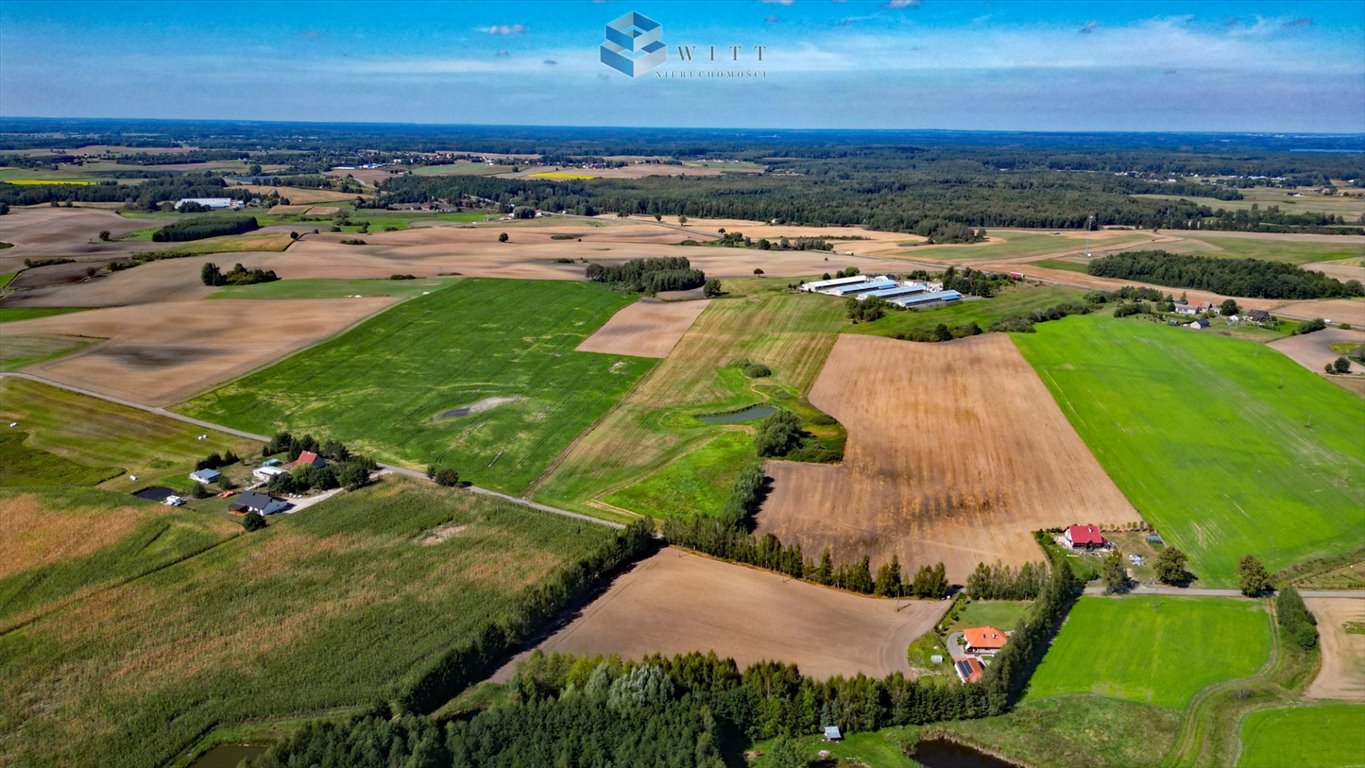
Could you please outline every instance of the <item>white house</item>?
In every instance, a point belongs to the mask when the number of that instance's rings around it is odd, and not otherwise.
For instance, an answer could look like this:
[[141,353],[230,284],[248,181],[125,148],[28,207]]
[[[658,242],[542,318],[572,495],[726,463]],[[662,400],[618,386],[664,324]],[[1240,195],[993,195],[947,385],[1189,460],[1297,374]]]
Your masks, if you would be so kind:
[[275,477],[279,475],[287,474],[286,470],[278,466],[263,466],[256,469],[252,472],[253,477],[263,482],[268,482]]

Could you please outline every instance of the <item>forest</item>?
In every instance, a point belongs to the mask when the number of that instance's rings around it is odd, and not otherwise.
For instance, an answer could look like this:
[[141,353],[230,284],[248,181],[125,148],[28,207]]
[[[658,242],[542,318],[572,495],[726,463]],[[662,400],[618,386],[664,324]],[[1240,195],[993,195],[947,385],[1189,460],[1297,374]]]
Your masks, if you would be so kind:
[[1172,253],[1162,250],[1144,250],[1119,253],[1092,260],[1088,265],[1089,274],[1102,277],[1133,280],[1174,287],[1210,291],[1229,296],[1280,299],[1308,299],[1350,297],[1365,295],[1362,284],[1355,280],[1343,282],[1319,272],[1310,271],[1291,264],[1253,259],[1229,259]]

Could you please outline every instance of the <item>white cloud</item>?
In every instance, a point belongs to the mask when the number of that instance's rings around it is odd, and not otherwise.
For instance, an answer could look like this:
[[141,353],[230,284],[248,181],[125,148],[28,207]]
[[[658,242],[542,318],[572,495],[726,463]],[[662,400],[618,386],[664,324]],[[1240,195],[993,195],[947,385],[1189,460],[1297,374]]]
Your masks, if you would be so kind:
[[519,35],[527,33],[527,28],[522,24],[508,24],[494,25],[477,28],[482,32],[492,35],[504,36]]
[[920,4],[920,0],[889,0],[884,4],[887,9],[917,8]]

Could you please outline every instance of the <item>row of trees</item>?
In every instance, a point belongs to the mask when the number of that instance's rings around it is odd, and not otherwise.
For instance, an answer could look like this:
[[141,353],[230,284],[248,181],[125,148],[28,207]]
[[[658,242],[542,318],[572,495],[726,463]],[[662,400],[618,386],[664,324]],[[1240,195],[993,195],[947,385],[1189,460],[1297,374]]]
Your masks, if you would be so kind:
[[201,269],[201,281],[208,286],[247,285],[276,281],[280,278],[273,270],[257,269],[248,269],[238,262],[231,270],[224,272],[214,262],[206,262]]
[[1035,309],[1025,314],[1014,314],[1008,315],[991,324],[989,331],[994,332],[1015,332],[1030,333],[1035,332],[1034,324],[1056,320],[1072,315],[1082,315],[1087,314],[1091,311],[1089,306],[1080,302],[1063,302],[1050,307]]
[[1148,282],[1163,285],[1202,290],[1237,296],[1280,299],[1308,299],[1365,296],[1365,287],[1357,280],[1343,282],[1319,272],[1308,271],[1292,264],[1254,259],[1227,259],[1172,253],[1162,250],[1147,250],[1120,253],[1091,260],[1087,268],[1091,275]]
[[1278,592],[1275,600],[1277,621],[1283,636],[1295,646],[1304,651],[1310,651],[1317,646],[1319,638],[1315,617],[1309,610],[1295,587],[1287,586]]
[[585,273],[590,281],[620,285],[637,292],[652,293],[676,290],[687,290],[705,286],[706,278],[702,271],[691,268],[689,259],[683,257],[660,257],[656,258],[633,259],[618,265],[588,264]]
[[980,562],[967,580],[966,589],[976,599],[997,600],[1031,600],[1037,598],[1042,592],[1048,578],[1048,568],[1042,563],[1025,563],[1016,569],[999,561],[992,565]]
[[159,229],[152,233],[152,241],[157,242],[180,242],[197,240],[218,236],[241,234],[257,230],[260,226],[255,217],[204,217],[187,219],[174,222]]

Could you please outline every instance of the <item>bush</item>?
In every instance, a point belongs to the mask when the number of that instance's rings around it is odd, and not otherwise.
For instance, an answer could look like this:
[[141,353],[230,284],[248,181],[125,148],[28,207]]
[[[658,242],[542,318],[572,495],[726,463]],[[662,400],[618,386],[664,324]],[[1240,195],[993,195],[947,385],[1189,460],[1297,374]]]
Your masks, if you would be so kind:
[[393,274],[388,278],[391,280],[412,280],[417,279],[415,275],[409,274]]
[[509,235],[505,232],[499,234],[498,239],[499,243],[505,243],[509,241]]
[[720,296],[723,292],[719,279],[707,279],[703,286],[703,295],[708,298]]
[[257,531],[266,528],[268,524],[264,517],[260,514],[256,512],[249,512],[243,517],[242,524],[244,529],[249,532]]
[[758,363],[747,363],[743,365],[743,371],[746,376],[750,378],[762,378],[769,377],[772,372],[768,366]]
[[437,484],[446,487],[455,487],[460,484],[460,480],[458,472],[452,468],[446,467],[442,467],[435,472],[432,478]]
[[201,269],[201,281],[207,286],[246,285],[277,281],[279,278],[273,270],[253,269],[248,270],[240,263],[236,264],[232,270],[223,273],[215,263],[206,262]]
[[1309,651],[1317,646],[1319,638],[1316,626],[1316,619],[1309,610],[1296,589],[1292,586],[1287,586],[1276,595],[1276,617],[1283,634],[1292,644],[1305,651]]
[[1321,318],[1316,318],[1302,323],[1294,330],[1293,335],[1301,335],[1323,330],[1327,327],[1325,320]]
[[754,441],[758,455],[762,457],[779,457],[787,455],[801,446],[806,436],[800,425],[800,420],[794,413],[784,410],[779,410],[761,423]]
[[367,244],[365,240],[357,238],[349,238],[347,239],[343,239],[339,242],[342,244],[351,245],[365,245]]

